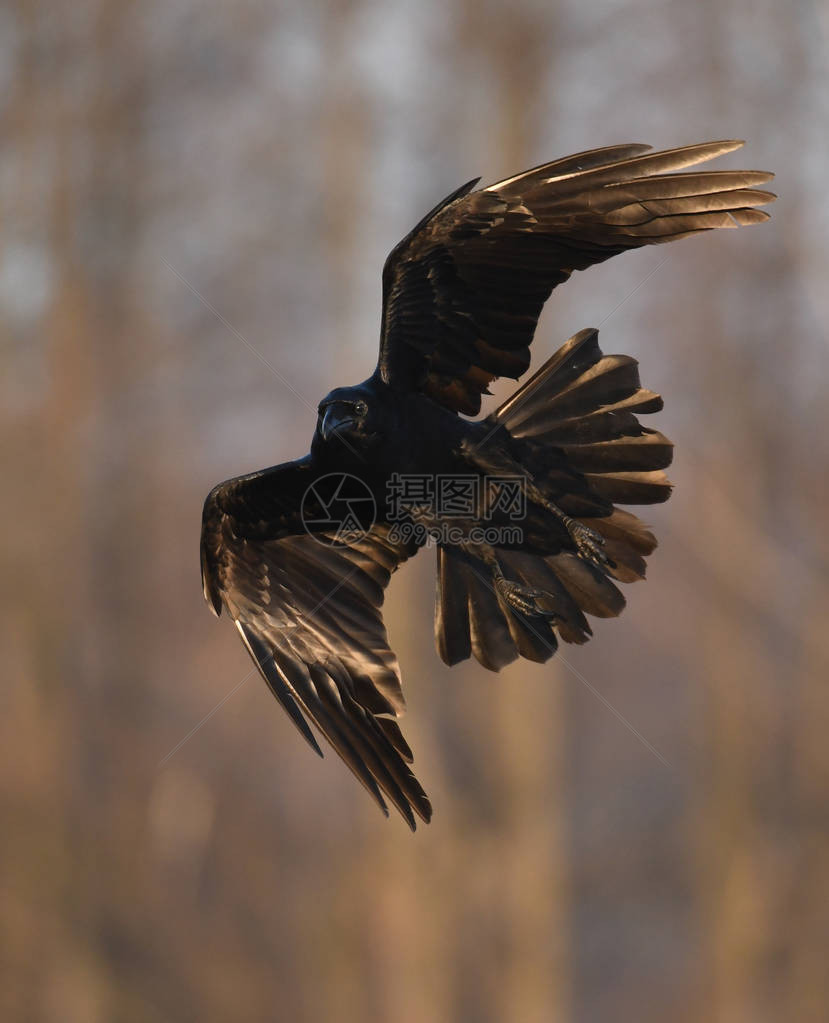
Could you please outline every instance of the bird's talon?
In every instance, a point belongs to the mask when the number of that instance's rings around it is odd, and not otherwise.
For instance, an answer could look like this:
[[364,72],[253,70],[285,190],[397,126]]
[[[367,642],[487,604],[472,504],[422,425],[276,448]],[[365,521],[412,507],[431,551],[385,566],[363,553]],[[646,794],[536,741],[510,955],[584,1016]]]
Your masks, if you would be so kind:
[[593,529],[581,523],[573,522],[569,527],[570,534],[577,548],[578,554],[583,558],[601,568],[609,564],[609,559],[602,549],[605,544],[605,538]]
[[556,611],[541,606],[537,601],[550,596],[543,591],[528,587],[507,579],[503,575],[495,578],[495,585],[497,590],[512,609],[525,616],[530,617],[550,619],[556,617]]

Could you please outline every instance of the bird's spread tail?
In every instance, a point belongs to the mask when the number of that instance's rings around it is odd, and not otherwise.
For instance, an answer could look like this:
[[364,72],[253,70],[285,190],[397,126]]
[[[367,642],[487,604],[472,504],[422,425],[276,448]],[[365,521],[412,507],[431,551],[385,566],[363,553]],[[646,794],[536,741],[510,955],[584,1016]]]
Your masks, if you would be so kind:
[[637,361],[627,356],[602,354],[596,329],[586,329],[571,337],[540,370],[490,417],[514,437],[561,450],[585,483],[581,492],[556,500],[563,512],[602,536],[607,564],[599,567],[570,550],[544,557],[511,549],[497,548],[495,553],[506,577],[542,596],[538,603],[549,606],[550,616],[517,614],[474,557],[457,548],[439,548],[436,617],[436,638],[439,654],[450,665],[473,655],[484,666],[496,671],[519,656],[544,663],[555,651],[558,640],[583,644],[592,633],[585,615],[608,617],[619,615],[626,601],[616,584],[645,578],[645,558],[658,546],[654,536],[637,516],[614,505],[665,502],[672,488],[663,470],[671,461],[672,445],[660,432],[640,426],[637,415],[661,410],[661,396],[640,386]]

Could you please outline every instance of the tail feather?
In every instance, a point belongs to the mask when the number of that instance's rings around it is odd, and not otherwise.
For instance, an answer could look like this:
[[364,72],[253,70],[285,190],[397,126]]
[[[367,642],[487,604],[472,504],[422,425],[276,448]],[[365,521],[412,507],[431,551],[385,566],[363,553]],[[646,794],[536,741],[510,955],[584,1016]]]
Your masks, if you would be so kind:
[[606,539],[624,542],[634,551],[644,557],[650,554],[657,548],[657,541],[654,535],[641,521],[637,516],[625,510],[616,508],[611,515],[600,519],[591,519],[589,523],[591,527],[600,532]]
[[519,436],[515,429],[527,414],[544,407],[545,403],[539,396],[543,393],[549,397],[577,378],[579,374],[594,363],[602,355],[598,346],[598,330],[586,328],[573,336],[528,380],[496,410],[495,419],[505,425],[509,425],[514,435]]
[[512,435],[523,439],[541,437],[550,445],[562,447],[566,445],[583,444],[612,439],[622,436],[633,436],[639,428],[635,413],[643,414],[660,411],[662,407],[661,397],[643,388],[628,398],[602,407],[591,414],[563,419],[554,416],[544,417],[538,414],[529,426],[517,432],[511,431]]
[[632,504],[661,503],[670,497],[671,485],[663,470],[641,471],[597,473],[584,473],[585,478],[594,492],[613,502]]
[[635,470],[648,471],[664,468],[671,464],[673,444],[659,431],[645,429],[637,437],[626,433],[617,437],[585,443],[564,444],[560,445],[572,466],[582,473],[603,473]]
[[[567,642],[579,644],[584,643],[592,635],[592,631],[581,607],[568,590],[552,565],[547,560],[524,552],[510,550],[499,552],[499,557],[506,573],[511,577],[525,585],[550,595],[550,601],[540,601],[542,608],[556,612],[556,628],[561,638]],[[551,652],[555,651],[555,643]]]
[[639,388],[638,362],[631,357],[623,355],[610,355],[602,358],[559,393],[549,399],[545,412],[555,418],[561,418],[565,415],[583,414],[585,408],[595,408],[605,404],[623,400],[634,394]]
[[588,328],[571,337],[539,371],[499,408],[490,419],[516,438],[559,449],[587,483],[588,493],[567,495],[559,506],[603,536],[609,564],[600,569],[569,550],[545,557],[513,549],[496,549],[495,553],[507,577],[544,595],[538,601],[542,610],[554,613],[552,620],[539,616],[528,618],[513,611],[495,589],[484,565],[457,548],[439,548],[436,610],[436,637],[439,655],[450,665],[473,655],[484,666],[496,671],[520,656],[542,663],[554,654],[558,642],[585,643],[593,633],[585,616],[617,617],[626,603],[617,585],[645,578],[646,558],[658,545],[653,533],[631,512],[614,507],[613,503],[640,504],[662,502],[670,496],[671,486],[663,471],[672,460],[672,444],[661,432],[641,426],[636,415],[661,410],[661,396],[640,386],[637,360],[621,355],[605,356],[599,347],[597,330]]
[[657,542],[654,536],[635,515],[617,507],[609,517],[581,520],[605,537],[604,551],[613,564],[607,571],[620,582],[632,582],[645,578],[646,564],[644,558],[655,550]]
[[464,562],[460,552],[449,548],[437,547],[437,583],[435,629],[438,654],[447,665],[451,666],[468,658],[471,653],[471,641],[469,615],[469,597]]
[[[646,570],[646,563],[644,557],[636,553],[626,542],[613,539],[605,539],[604,552],[611,563],[608,568],[608,573],[618,581],[627,583],[641,580],[645,578]],[[590,520],[593,528],[595,528],[595,520]]]
[[464,567],[464,579],[469,598],[469,616],[472,651],[477,660],[486,668],[497,671],[518,656],[517,648],[510,631],[507,614],[487,576],[470,561]]
[[[557,649],[557,640],[549,623],[543,619],[531,620],[511,612],[508,606],[499,597],[499,604],[507,622],[511,638],[518,656],[537,663],[545,663]],[[514,659],[514,655],[510,655],[510,660]]]
[[624,596],[604,572],[572,552],[562,552],[546,560],[579,607],[585,612],[595,617],[614,617],[620,614],[626,603]]

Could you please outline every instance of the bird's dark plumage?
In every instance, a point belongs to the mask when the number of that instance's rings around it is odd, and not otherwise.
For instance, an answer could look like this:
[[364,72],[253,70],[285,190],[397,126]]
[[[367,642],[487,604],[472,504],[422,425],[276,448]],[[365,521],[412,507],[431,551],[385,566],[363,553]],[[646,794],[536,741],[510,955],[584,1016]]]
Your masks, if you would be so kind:
[[384,307],[379,370],[385,382],[420,388],[447,407],[475,415],[488,382],[497,376],[519,377],[530,365],[530,345],[543,304],[555,286],[566,280],[573,270],[583,270],[629,248],[674,240],[700,231],[757,223],[769,216],[755,207],[768,203],[774,196],[755,187],[771,179],[770,173],[748,171],[690,172],[685,169],[741,147],[741,141],[703,143],[655,153],[647,145],[631,144],[590,151],[547,164],[470,194],[474,181],[454,193],[392,251],[383,271]]
[[[661,433],[641,426],[637,416],[661,409],[661,397],[641,388],[635,359],[602,355],[595,329],[577,333],[510,399],[482,422],[463,420],[457,413],[476,414],[495,376],[520,377],[530,365],[530,345],[544,301],[572,273],[626,250],[711,229],[761,222],[773,194],[758,188],[773,175],[754,171],[687,171],[742,144],[727,140],[659,152],[638,144],[615,146],[567,157],[474,192],[475,180],[448,196],[391,252],[383,271],[383,313],[379,362],[373,376],[357,387],[337,389],[324,399],[309,456],[220,484],[205,501],[202,535],[202,571],[205,596],[218,615],[226,607],[267,684],[310,745],[320,751],[307,721],[313,722],[385,811],[387,797],[414,828],[414,813],[428,822],[431,805],[408,765],[413,758],[395,720],[404,710],[398,663],[389,646],[380,608],[391,573],[431,535],[438,535],[437,648],[447,665],[472,656],[494,671],[520,656],[546,662],[560,641],[582,643],[592,634],[586,616],[615,616],[625,604],[616,583],[640,580],[657,541],[636,517],[615,505],[663,502],[671,491],[663,470],[671,461],[671,444]],[[451,522],[462,531],[447,540],[445,512],[418,501],[404,507],[406,530],[394,521],[388,486],[398,475],[477,479],[481,484],[474,508]],[[526,507],[508,517],[493,515],[492,479],[520,479]],[[474,532],[483,523],[519,526],[519,533],[491,543]],[[348,530],[340,534],[330,513],[333,507],[347,510]],[[363,491],[349,495],[341,489],[344,478]]]

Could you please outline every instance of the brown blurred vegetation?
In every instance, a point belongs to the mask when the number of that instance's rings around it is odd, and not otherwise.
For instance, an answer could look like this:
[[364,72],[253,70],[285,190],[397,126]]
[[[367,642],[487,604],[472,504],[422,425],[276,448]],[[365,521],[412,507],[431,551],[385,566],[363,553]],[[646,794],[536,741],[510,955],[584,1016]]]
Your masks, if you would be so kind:
[[[17,1021],[322,1020],[363,1021],[824,1021],[829,1010],[829,684],[827,298],[827,13],[821,4],[536,1],[387,4],[374,2],[12,3],[0,9],[0,220],[2,689],[0,693],[0,1019]],[[646,583],[629,590],[626,614],[544,668],[520,664],[494,677],[473,664],[446,671],[432,644],[433,558],[424,554],[392,581],[387,616],[411,706],[405,727],[437,816],[413,837],[399,820],[385,821],[336,758],[314,759],[256,678],[229,623],[214,621],[201,600],[197,553],[201,499],[215,481],[305,452],[319,395],[369,374],[376,356],[380,268],[386,252],[439,197],[478,172],[487,180],[581,148],[635,139],[665,146],[738,134],[751,142],[730,164],[776,170],[780,197],[769,225],[624,257],[569,282],[545,314],[535,346],[538,361],[579,327],[601,325],[603,348],[637,355],[645,383],[667,397],[659,425],[677,444],[674,499],[648,516],[662,540]],[[162,765],[163,758],[229,694],[233,695]]]

